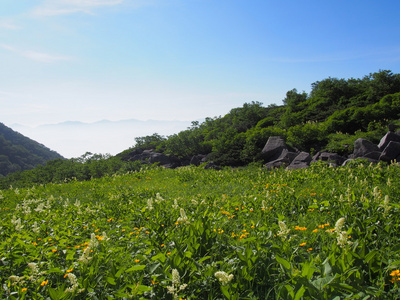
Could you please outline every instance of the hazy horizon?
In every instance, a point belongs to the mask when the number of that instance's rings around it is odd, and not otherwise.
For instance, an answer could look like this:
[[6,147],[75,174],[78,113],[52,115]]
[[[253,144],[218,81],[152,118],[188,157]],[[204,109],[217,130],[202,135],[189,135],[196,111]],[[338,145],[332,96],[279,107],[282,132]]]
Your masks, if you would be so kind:
[[3,124],[8,127],[41,144],[67,158],[74,158],[79,157],[88,152],[100,154],[108,154],[115,155],[134,146],[136,137],[140,137],[156,133],[166,137],[184,130],[191,125],[191,121],[174,121],[152,120],[140,121],[142,120],[125,120],[87,123],[77,122],[64,122],[53,124],[45,124],[33,127],[16,124]]

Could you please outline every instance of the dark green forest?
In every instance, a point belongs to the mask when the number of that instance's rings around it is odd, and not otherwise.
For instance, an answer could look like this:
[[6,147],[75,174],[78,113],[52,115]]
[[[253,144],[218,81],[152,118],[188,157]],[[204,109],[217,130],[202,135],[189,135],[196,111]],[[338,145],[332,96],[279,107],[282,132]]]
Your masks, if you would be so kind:
[[282,136],[290,147],[313,154],[319,151],[333,152],[345,156],[352,153],[355,140],[361,137],[377,144],[381,138],[387,131],[388,124],[400,125],[400,74],[395,74],[388,70],[381,70],[358,79],[349,79],[327,78],[311,84],[311,93],[301,92],[294,89],[287,92],[282,105],[270,105],[266,107],[260,102],[244,103],[242,107],[234,108],[224,116],[206,118],[203,122],[194,121],[190,127],[176,134],[166,137],[156,134],[135,138],[135,146],[113,157],[88,153],[77,159],[51,161],[33,170],[14,173],[0,180],[0,188],[5,188],[11,184],[20,184],[54,182],[70,179],[85,180],[115,173],[141,169],[140,163],[127,161],[131,153],[137,149],[153,149],[158,152],[188,160],[192,156],[199,154],[207,155],[207,161],[211,161],[220,166],[242,166],[252,163],[263,164],[261,152],[269,136]]
[[26,170],[34,168],[39,165],[44,165],[47,161],[62,158],[62,156],[39,143],[26,137],[19,133],[14,131],[0,122],[0,177],[13,172]]

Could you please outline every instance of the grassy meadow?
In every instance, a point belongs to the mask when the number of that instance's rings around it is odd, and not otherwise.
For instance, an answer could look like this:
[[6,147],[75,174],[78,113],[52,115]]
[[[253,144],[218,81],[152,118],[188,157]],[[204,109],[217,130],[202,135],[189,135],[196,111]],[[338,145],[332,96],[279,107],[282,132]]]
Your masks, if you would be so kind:
[[322,163],[314,164],[307,169],[289,171],[281,169],[271,171],[255,165],[242,168],[225,168],[221,170],[205,170],[201,167],[185,167],[173,170],[156,167],[149,167],[140,171],[83,181],[73,181],[57,184],[38,185],[23,189],[11,188],[0,191],[0,299],[336,299],[400,299],[400,189],[400,169],[398,165],[371,164],[364,162],[355,162],[349,166],[334,168]]

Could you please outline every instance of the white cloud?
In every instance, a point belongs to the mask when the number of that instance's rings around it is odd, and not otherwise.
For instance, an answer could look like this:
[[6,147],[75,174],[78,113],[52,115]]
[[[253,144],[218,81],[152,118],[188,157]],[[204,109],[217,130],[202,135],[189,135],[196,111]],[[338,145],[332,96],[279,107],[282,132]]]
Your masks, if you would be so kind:
[[35,16],[51,16],[81,12],[88,14],[93,14],[93,9],[108,6],[113,6],[121,4],[125,1],[123,0],[45,0],[41,5],[36,7],[31,13]]
[[0,48],[10,51],[19,55],[35,61],[47,63],[52,63],[58,61],[68,61],[73,60],[73,58],[68,56],[63,56],[50,54],[48,53],[33,51],[25,50],[21,50],[11,46],[4,44],[0,44]]
[[4,20],[0,20],[0,28],[3,28],[9,30],[17,30],[21,28],[10,21]]

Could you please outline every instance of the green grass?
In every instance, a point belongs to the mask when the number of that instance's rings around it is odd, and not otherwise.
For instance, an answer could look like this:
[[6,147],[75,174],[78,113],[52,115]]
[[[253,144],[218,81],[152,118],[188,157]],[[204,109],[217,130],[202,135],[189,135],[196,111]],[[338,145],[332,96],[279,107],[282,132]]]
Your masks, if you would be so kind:
[[332,168],[323,164],[315,164],[307,169],[292,171],[279,170],[271,171],[255,166],[235,169],[205,170],[200,167],[187,167],[174,170],[159,168],[151,168],[123,175],[117,175],[89,181],[58,184],[38,185],[28,189],[9,189],[0,191],[1,210],[0,243],[0,293],[2,299],[396,299],[400,293],[397,278],[400,261],[399,221],[400,213],[400,170],[399,166],[373,165],[359,162],[347,167]]

